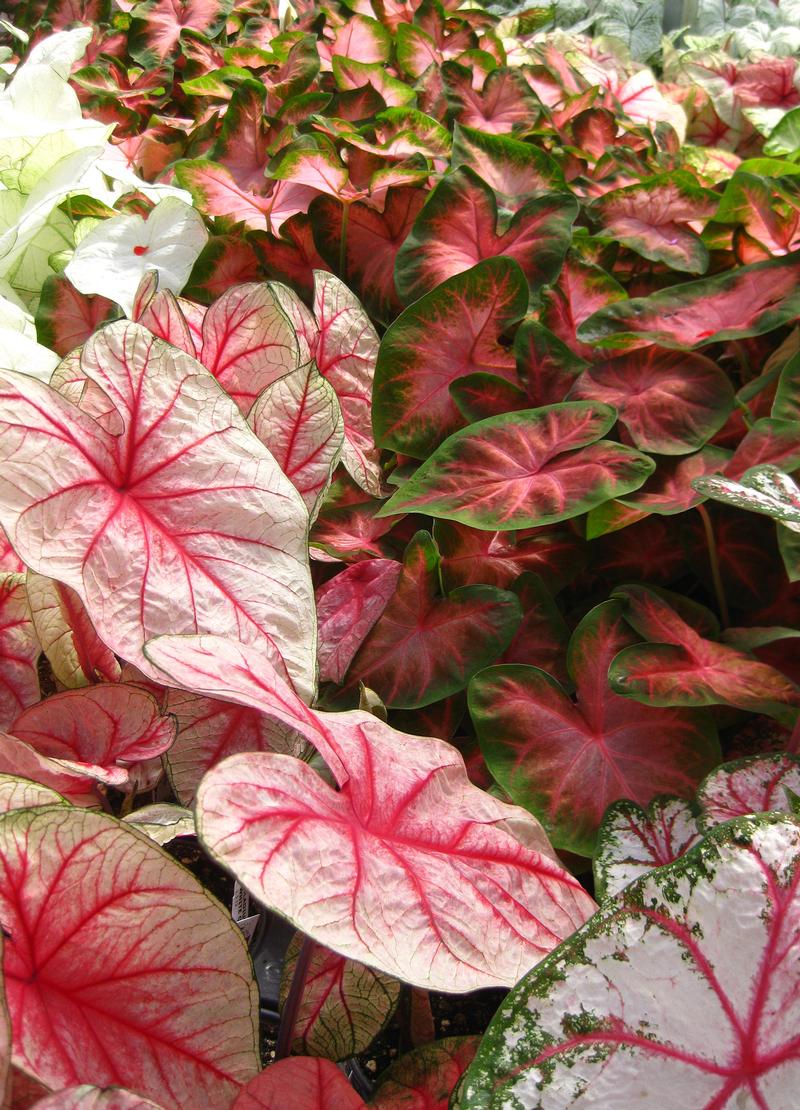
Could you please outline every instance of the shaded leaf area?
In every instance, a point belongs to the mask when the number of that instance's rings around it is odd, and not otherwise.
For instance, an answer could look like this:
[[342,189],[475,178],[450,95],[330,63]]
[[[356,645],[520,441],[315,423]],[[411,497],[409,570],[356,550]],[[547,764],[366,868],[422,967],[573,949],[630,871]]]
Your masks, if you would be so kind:
[[446,1038],[421,1047],[403,1056],[383,1072],[368,1105],[376,1110],[424,1110],[447,1110],[451,1094],[455,1091],[462,1074],[473,1058],[479,1043],[479,1038],[474,1036]]

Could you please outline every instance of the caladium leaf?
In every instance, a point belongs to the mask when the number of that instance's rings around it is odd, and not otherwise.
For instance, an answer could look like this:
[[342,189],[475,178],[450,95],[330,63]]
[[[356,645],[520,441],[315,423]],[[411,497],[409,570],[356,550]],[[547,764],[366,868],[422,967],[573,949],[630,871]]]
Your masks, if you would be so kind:
[[740,482],[724,477],[701,477],[694,480],[692,484],[695,490],[702,495],[737,507],[766,515],[780,522],[791,531],[800,533],[800,489],[790,476],[775,466],[759,466],[746,471]]
[[519,376],[525,384],[530,406],[535,407],[558,403],[565,399],[574,381],[587,366],[587,361],[579,357],[557,336],[531,317],[526,317],[518,328],[514,341],[514,350]]
[[621,301],[600,310],[584,321],[578,329],[578,338],[588,344],[631,335],[673,348],[689,348],[707,343],[741,339],[761,335],[793,321],[800,315],[800,288],[798,284],[800,251],[788,256],[747,266],[658,291],[649,296]]
[[674,862],[703,838],[695,806],[678,798],[656,798],[645,809],[628,800],[617,801],[606,812],[599,830],[593,864],[596,897],[602,901],[616,896],[630,883],[658,867]]
[[119,321],[94,336],[83,348],[82,372],[110,399],[125,430],[115,437],[50,388],[23,375],[2,374],[0,518],[19,552],[35,570],[64,582],[79,594],[99,635],[107,645],[147,673],[149,665],[140,650],[145,640],[158,632],[209,629],[276,643],[300,689],[311,692],[315,667],[314,629],[309,623],[312,595],[306,552],[307,513],[300,497],[208,372],[188,356],[157,339],[138,325]]
[[605,311],[606,307],[622,301],[625,295],[623,289],[615,279],[598,267],[570,253],[555,285],[543,293],[539,321],[564,344],[576,357],[592,362],[597,356],[597,352],[591,342],[583,337],[583,325],[586,320]]
[[[522,970],[590,913],[592,903],[579,884],[550,859],[548,843],[536,820],[470,785],[458,751],[445,742],[401,734],[367,712],[321,714],[304,705],[263,655],[243,645],[216,637],[162,637],[147,646],[151,658],[183,686],[248,704],[302,732],[317,747],[341,786],[337,794],[303,762],[262,753],[234,756],[206,775],[197,797],[198,828],[205,844],[258,900],[277,909],[312,938],[342,954],[422,987],[458,991],[513,982]],[[389,929],[376,930],[369,924],[390,883],[404,909]],[[291,861],[284,847],[287,818],[292,822]]]
[[[230,918],[190,874],[145,837],[106,815],[58,806],[8,812],[0,818],[0,913],[7,938],[4,965],[16,1061],[52,1089],[84,1082],[124,1085],[160,1102],[177,1107],[227,1107],[238,1088],[258,1071],[258,996],[243,938]],[[124,1013],[120,1014],[120,991],[125,993]]]
[[700,826],[707,828],[744,815],[773,811],[793,813],[792,796],[800,793],[800,758],[785,753],[740,759],[724,764],[710,773],[698,788],[697,800],[701,808]]
[[147,69],[152,69],[171,54],[178,42],[184,28],[205,32],[211,37],[224,20],[230,7],[230,0],[152,0],[136,7],[131,33],[130,54]]
[[755,421],[739,443],[733,456],[724,469],[725,476],[730,479],[740,480],[748,470],[764,466],[775,466],[787,472],[796,469],[800,464],[800,438],[797,431],[797,422],[793,419],[762,418]]
[[444,583],[449,590],[462,585],[481,583],[507,588],[523,573],[531,572],[539,576],[554,590],[570,582],[584,566],[585,552],[575,536],[565,531],[543,529],[515,532],[490,532],[467,527],[455,522],[435,521],[433,534],[441,554],[441,569]]
[[483,372],[477,372],[455,380],[449,387],[449,391],[460,413],[470,423],[493,416],[530,407],[530,402],[524,390],[519,386],[501,377]]
[[701,447],[722,428],[734,407],[735,397],[730,379],[714,362],[697,353],[679,352],[650,346],[591,366],[576,380],[569,393],[570,399],[592,399],[614,406],[618,411],[620,421],[628,430],[634,444],[642,450],[665,454],[686,454]]
[[318,635],[317,655],[320,681],[342,682],[356,653],[393,596],[402,570],[402,564],[394,560],[377,558],[363,560],[342,571],[318,589],[316,594]]
[[65,687],[72,688],[96,681],[117,682],[120,676],[120,666],[114,655],[99,638],[77,593],[69,587],[28,569],[26,576],[26,590],[31,617],[36,634],[56,679]]
[[25,587],[25,578],[23,574],[3,573],[0,577],[0,730],[7,728],[23,709],[39,700],[39,686],[37,663],[41,650],[30,615]]
[[499,65],[488,74],[480,88],[475,87],[475,72],[466,65],[448,60],[442,67],[442,75],[448,107],[448,116],[462,125],[490,134],[505,134],[517,130],[530,131],[541,114],[542,105],[519,69]]
[[198,347],[195,338],[199,339],[202,346],[202,320],[199,335],[195,335],[182,310],[180,302],[170,290],[157,290],[140,309],[139,302],[142,288],[140,284],[131,314],[131,318],[153,333],[157,337],[162,339],[193,357],[197,355]]
[[[302,997],[295,1021],[295,1035],[291,1050],[298,1054],[322,1057],[335,1061],[343,1060],[365,1051],[388,1022],[399,1000],[401,985],[398,980],[375,971],[356,961],[350,960],[318,944],[313,944]],[[285,1005],[303,939],[301,934],[295,933],[288,947],[283,966],[280,991],[281,1007]]]
[[705,496],[694,488],[695,479],[719,472],[725,467],[730,457],[728,451],[707,444],[702,450],[687,456],[660,459],[655,472],[641,488],[623,499],[623,504],[636,510],[663,515],[671,515],[684,512],[705,500]]
[[514,360],[498,340],[501,333],[524,314],[528,300],[527,284],[519,267],[513,260],[500,257],[487,259],[466,272],[453,276],[405,310],[383,335],[375,373],[372,420],[377,444],[423,459],[451,432],[463,425],[463,420],[448,389],[454,380],[482,370],[513,381],[515,376]]
[[33,1105],[33,1110],[163,1110],[157,1103],[116,1086],[104,1089],[85,1084],[75,1087],[70,1087],[40,1099]]
[[504,135],[493,135],[481,130],[455,123],[451,163],[452,170],[467,165],[496,193],[500,208],[514,211],[529,201],[531,197],[543,192],[550,192],[564,185],[563,173],[554,159],[532,144]]
[[600,402],[578,401],[515,412],[485,419],[452,434],[381,509],[380,516],[412,510],[490,530],[505,530],[533,527],[570,519],[608,500],[639,488],[656,467],[652,459],[628,447],[600,438],[615,424],[616,412]]
[[319,373],[314,362],[309,361],[271,384],[263,391],[249,413],[248,421],[261,442],[267,447],[300,494],[308,510],[311,523],[316,517],[319,506],[326,492],[344,442],[344,425],[335,390]]
[[350,1085],[341,1070],[330,1060],[313,1057],[294,1057],[276,1061],[241,1089],[232,1105],[230,1110],[280,1110],[290,1104],[293,1110],[364,1110],[366,1104]]
[[[0,814],[13,809],[32,808],[38,806],[67,804],[65,800],[55,791],[38,783],[27,779],[5,774],[0,774]],[[0,1091],[2,1088],[2,1080],[0,1080]]]
[[40,342],[63,357],[76,347],[83,344],[98,327],[109,319],[118,311],[112,300],[100,295],[87,296],[81,293],[65,276],[53,274],[44,282],[36,315],[36,332]]
[[696,706],[728,704],[774,716],[792,723],[796,714],[791,707],[800,705],[800,690],[781,672],[746,653],[711,639],[697,631],[663,596],[642,586],[619,587],[614,595],[624,600],[626,620],[649,642],[625,648],[612,662],[609,671],[609,682],[618,693],[654,706]]
[[497,202],[491,188],[469,167],[462,167],[443,178],[429,196],[410,233],[398,252],[395,269],[395,283],[399,293],[407,302],[415,300],[448,278],[471,268],[484,259],[498,255],[512,258],[519,263],[532,290],[554,279],[562,265],[571,237],[571,229],[578,212],[577,200],[569,194],[551,193],[530,200],[498,228]]
[[690,797],[703,775],[719,762],[720,752],[713,725],[704,714],[679,709],[665,710],[648,706],[643,713],[610,690],[607,678],[608,665],[621,648],[635,639],[622,618],[623,605],[612,600],[596,607],[578,624],[569,644],[568,669],[577,691],[577,706],[557,681],[540,669],[516,664],[490,668],[473,678],[469,691],[470,710],[489,770],[514,801],[538,815],[557,847],[589,856],[604,812],[613,801],[624,797],[645,805],[661,792]]
[[191,811],[173,804],[159,803],[141,807],[123,818],[124,823],[129,824],[159,845],[163,846],[178,837],[195,835],[194,817]]
[[270,219],[271,200],[261,193],[253,192],[253,188],[238,183],[230,169],[207,159],[185,159],[176,165],[176,178],[183,187],[188,190],[198,208],[208,216],[223,216],[251,228],[273,230]]
[[480,1042],[477,1036],[448,1037],[420,1047],[404,1055],[383,1072],[369,1105],[374,1110],[448,1110],[450,1098],[467,1066],[471,1063]]
[[542,1106],[542,1098],[563,1107],[581,1104],[664,1106],[665,1092],[678,1092],[682,1104],[708,1108],[739,1103],[766,1107],[792,1104],[798,1052],[793,1005],[794,976],[786,974],[787,954],[793,950],[800,854],[800,827],[791,818],[765,817],[739,820],[715,830],[678,862],[649,874],[625,889],[549,958],[541,963],[504,1001],[483,1041],[459,1097],[463,1110]]
[[502,663],[517,663],[535,666],[549,674],[568,688],[571,684],[566,665],[567,649],[570,633],[569,627],[544,582],[535,574],[525,573],[516,580],[513,589],[519,598],[523,611],[523,617],[515,636],[502,658]]
[[394,594],[350,666],[352,677],[377,692],[387,706],[410,709],[428,705],[464,688],[472,675],[498,658],[511,642],[522,615],[516,596],[488,585],[461,586],[442,598],[438,591],[438,550],[429,533],[419,531],[406,549],[403,566]]

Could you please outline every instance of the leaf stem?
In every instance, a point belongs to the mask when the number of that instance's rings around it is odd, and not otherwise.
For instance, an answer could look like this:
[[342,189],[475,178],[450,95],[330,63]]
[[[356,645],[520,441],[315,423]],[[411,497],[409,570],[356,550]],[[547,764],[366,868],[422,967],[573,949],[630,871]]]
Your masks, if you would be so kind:
[[703,523],[714,590],[721,620],[724,627],[730,627],[730,618],[728,606],[721,575],[718,554],[718,550],[710,517],[704,505],[695,506]]
[[342,223],[340,233],[339,256],[339,265],[338,267],[340,279],[346,284],[347,280],[346,272],[347,264],[347,240],[349,220],[350,203],[343,201]]
[[295,967],[288,995],[281,1014],[280,1024],[275,1053],[275,1060],[283,1059],[289,1055],[293,1041],[299,1008],[305,987],[311,958],[314,949],[315,943],[309,936],[304,936]]

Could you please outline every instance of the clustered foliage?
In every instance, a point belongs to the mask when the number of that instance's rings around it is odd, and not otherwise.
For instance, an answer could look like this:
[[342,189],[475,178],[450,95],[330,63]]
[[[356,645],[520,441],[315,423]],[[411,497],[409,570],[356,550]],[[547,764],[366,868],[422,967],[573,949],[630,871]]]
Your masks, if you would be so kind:
[[[800,854],[800,339],[800,64],[775,5],[697,3],[698,29],[661,39],[661,5],[586,4],[503,13],[432,0],[273,4],[258,0],[27,0],[14,10],[0,110],[0,1104],[13,1110],[256,1110],[619,1106],[788,1106],[797,1087],[797,923]],[[261,1067],[258,988],[240,922],[172,855],[188,836],[253,899],[254,912],[279,914],[297,929],[285,959],[277,1062]],[[511,989],[484,1036],[435,1038],[427,991],[467,994],[484,987]],[[366,1105],[335,1063],[364,1052],[400,1010],[416,1047],[387,1069]]]

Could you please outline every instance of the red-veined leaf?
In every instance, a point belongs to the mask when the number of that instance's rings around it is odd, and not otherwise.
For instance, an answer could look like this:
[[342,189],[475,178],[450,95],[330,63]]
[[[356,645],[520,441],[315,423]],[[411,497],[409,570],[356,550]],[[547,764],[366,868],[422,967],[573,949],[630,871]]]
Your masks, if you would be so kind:
[[185,27],[212,35],[224,20],[230,7],[230,0],[151,0],[151,2],[137,7],[129,44],[130,55],[146,68],[150,69],[170,55],[177,44]]
[[26,577],[26,588],[30,613],[36,634],[56,678],[65,687],[72,688],[96,681],[117,682],[120,676],[120,667],[114,655],[98,637],[78,595],[69,587],[28,569]]
[[[258,280],[261,276],[259,260],[253,245],[254,232],[247,239],[235,232],[212,236],[195,263],[185,290],[186,296],[206,304],[223,295],[233,286]],[[202,346],[202,328],[198,334],[194,321],[189,321],[184,300],[180,299],[181,308],[190,324],[196,348]]]
[[36,314],[36,329],[38,341],[62,357],[85,342],[98,327],[118,312],[117,306],[110,300],[102,296],[81,294],[66,277],[60,274],[53,274],[45,280]]
[[32,1106],[30,1110],[163,1110],[158,1104],[119,1087],[113,1087],[104,1089],[84,1084],[80,1086],[68,1088],[40,1099]]
[[313,197],[317,195],[316,190],[291,183],[277,182],[268,196],[239,185],[228,168],[206,159],[188,159],[177,163],[175,172],[177,181],[190,192],[199,209],[208,216],[224,216],[231,220],[244,223],[246,227],[278,233],[283,222],[295,213],[304,210]]
[[285,1110],[289,1106],[294,1110],[364,1110],[366,1104],[350,1085],[341,1070],[329,1060],[312,1057],[295,1057],[276,1061],[240,1090],[230,1110]]
[[28,779],[55,791],[74,806],[97,807],[100,803],[98,780],[107,778],[105,772],[87,764],[79,768],[75,764],[41,755],[30,745],[7,733],[0,733],[0,772],[6,774]]
[[567,258],[555,286],[542,293],[542,303],[539,315],[540,322],[563,343],[574,355],[591,362],[598,356],[594,345],[584,337],[581,330],[584,322],[594,314],[612,310],[615,303],[623,301],[624,291],[618,282],[603,270],[571,254]]
[[729,479],[739,480],[750,470],[756,467],[767,466],[776,466],[785,471],[795,470],[800,464],[800,434],[797,421],[792,419],[762,418],[755,421],[738,444],[733,456],[724,469],[725,476]]
[[702,838],[695,806],[678,798],[656,798],[645,809],[628,800],[616,801],[606,813],[599,830],[593,865],[596,897],[602,900],[615,897],[630,883],[656,868],[675,861],[683,855]]
[[772,179],[738,169],[727,183],[714,216],[714,223],[733,224],[742,228],[746,234],[764,248],[767,255],[783,255],[800,246],[800,213],[797,198],[787,194],[788,178],[779,184]]
[[350,684],[358,680],[377,692],[386,705],[401,708],[420,708],[463,689],[472,675],[498,658],[508,646],[517,629],[522,614],[516,596],[488,585],[461,586],[442,598],[438,588],[438,549],[428,532],[418,532],[408,546],[396,590],[355,657],[350,669]]
[[480,1042],[477,1036],[448,1037],[415,1049],[394,1062],[382,1073],[377,1087],[368,1104],[373,1110],[448,1110],[450,1098],[467,1066],[471,1063]]
[[403,565],[394,560],[377,558],[363,560],[345,569],[318,589],[316,594],[318,633],[317,655],[320,681],[342,682],[354,656],[380,616],[395,591]]
[[433,533],[441,554],[441,568],[444,582],[448,589],[470,584],[482,583],[507,588],[526,570],[540,576],[555,590],[571,581],[583,567],[585,555],[581,542],[572,534],[565,531],[539,529],[528,531],[492,533],[449,521],[436,520]]
[[162,339],[193,357],[197,355],[197,347],[188,322],[184,316],[177,298],[170,290],[158,290],[138,312],[136,303],[131,318],[145,327],[157,337]]
[[518,328],[514,341],[514,350],[519,377],[524,381],[531,408],[562,402],[566,397],[574,381],[589,364],[576,355],[561,339],[530,317],[526,317]]
[[[312,945],[303,993],[297,1013],[292,1051],[301,1055],[322,1057],[335,1061],[343,1060],[365,1051],[389,1020],[399,1000],[401,985],[398,980],[375,971],[356,961],[350,960],[316,943],[306,941]],[[288,947],[283,965],[280,990],[281,1008],[285,1005],[304,937],[296,932]]]
[[[234,91],[222,120],[219,137],[211,151],[213,161],[226,167],[237,187],[246,192],[263,193],[267,186],[264,170],[269,157],[269,143],[268,128],[264,117],[266,90],[263,84],[256,80],[244,80]],[[262,226],[258,222],[252,226]]]
[[468,1073],[459,1099],[463,1110],[498,1110],[502,1107],[551,1105],[648,1106],[682,1105],[708,1109],[739,1104],[768,1108],[793,1104],[799,1051],[796,1033],[796,975],[788,970],[796,952],[800,847],[800,826],[787,817],[745,818],[715,830],[678,862],[647,875],[628,887],[534,971],[505,999]]
[[0,818],[0,915],[7,935],[4,967],[16,1060],[52,1089],[84,1082],[121,1085],[175,1107],[227,1107],[240,1085],[258,1070],[258,995],[244,941],[231,919],[191,875],[146,838],[109,816],[59,806],[9,812]]
[[707,444],[703,449],[689,456],[659,459],[656,470],[641,488],[623,499],[623,504],[637,510],[664,515],[671,515],[687,511],[704,501],[705,497],[694,488],[694,480],[723,470],[730,457],[729,452]]
[[539,193],[552,191],[564,186],[563,173],[556,162],[537,146],[505,135],[493,135],[481,130],[455,123],[451,164],[453,170],[468,165],[496,194],[500,207],[513,212]]
[[0,730],[7,728],[23,709],[40,699],[37,665],[41,650],[29,610],[23,574],[3,573],[0,577]]
[[477,372],[455,380],[449,387],[449,392],[459,411],[466,421],[470,423],[493,416],[530,407],[530,402],[524,390],[519,386],[503,378],[484,372]]
[[464,422],[448,390],[456,379],[482,370],[513,381],[515,377],[514,359],[498,341],[501,333],[524,314],[528,300],[527,284],[519,267],[512,259],[491,258],[449,279],[406,309],[382,337],[375,375],[372,419],[378,444],[421,459]]
[[474,86],[474,69],[449,60],[441,66],[449,117],[460,124],[489,134],[503,134],[518,130],[530,131],[542,112],[542,106],[521,71],[515,68],[500,66],[490,72],[479,89]]
[[112,649],[147,672],[149,665],[140,652],[143,641],[160,632],[209,630],[262,639],[285,658],[287,666],[305,692],[312,690],[315,667],[314,634],[308,615],[313,604],[306,549],[307,512],[298,494],[212,377],[196,361],[159,340],[137,324],[117,322],[88,341],[81,362],[83,372],[110,399],[125,430],[114,437],[52,389],[24,375],[2,374],[1,408],[3,469],[0,479],[0,516],[18,551],[34,569],[68,584],[79,594],[100,637]]
[[0,574],[4,575],[8,573],[21,573],[25,571],[25,565],[19,558],[12,547],[4,530],[0,527]]
[[772,755],[760,755],[727,763],[713,770],[701,784],[697,793],[697,799],[702,811],[700,819],[701,827],[708,828],[740,816],[772,811],[793,812],[791,798],[793,794],[800,794],[800,758],[791,754],[780,753]]
[[[0,813],[14,809],[29,808],[47,805],[67,804],[65,800],[55,791],[36,782],[23,778],[6,774],[0,774]],[[0,1081],[0,1091],[2,1086]]]
[[557,847],[590,856],[603,814],[611,803],[624,797],[645,805],[661,792],[690,797],[703,775],[719,762],[720,752],[714,728],[707,715],[683,709],[641,708],[612,692],[607,679],[608,665],[621,648],[635,639],[622,618],[623,605],[611,600],[590,611],[572,635],[568,653],[568,669],[577,691],[577,705],[554,678],[535,667],[507,665],[487,669],[472,680],[469,692],[470,709],[489,770],[514,801],[537,814]]
[[516,663],[534,666],[546,672],[568,687],[571,683],[566,666],[567,650],[570,633],[567,623],[542,579],[533,573],[527,572],[519,577],[513,585],[513,590],[519,597],[523,612],[523,617],[515,636],[503,655],[502,662],[508,664]]
[[377,518],[377,513],[383,503],[377,499],[365,497],[362,491],[352,483],[352,489],[337,480],[333,485],[310,534],[311,554],[312,558],[324,561],[342,561],[355,562],[365,558],[392,557],[397,554],[396,545],[385,535],[392,530],[396,521]]
[[639,488],[656,467],[650,458],[628,447],[600,438],[615,424],[616,411],[598,402],[570,402],[488,418],[452,434],[381,509],[380,516],[413,510],[492,531],[534,527],[570,519],[606,501]]
[[[401,734],[370,714],[359,711],[325,715],[305,707],[263,655],[243,645],[213,637],[188,638],[162,637],[147,646],[152,659],[183,686],[253,706],[303,733],[317,747],[341,786],[336,793],[305,763],[273,754],[251,754],[232,757],[206,775],[197,798],[198,825],[204,842],[258,900],[275,908],[311,937],[342,954],[420,986],[457,992],[511,982],[591,911],[592,903],[578,883],[553,862],[546,837],[535,819],[470,785],[459,753],[445,742]],[[385,919],[385,893],[390,887],[402,914]],[[291,848],[285,840],[288,820],[292,828]],[[384,920],[378,931],[369,923]]]

